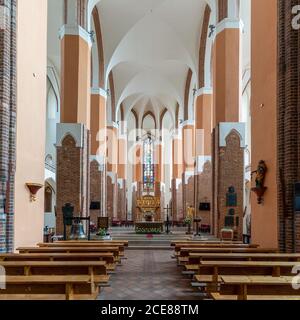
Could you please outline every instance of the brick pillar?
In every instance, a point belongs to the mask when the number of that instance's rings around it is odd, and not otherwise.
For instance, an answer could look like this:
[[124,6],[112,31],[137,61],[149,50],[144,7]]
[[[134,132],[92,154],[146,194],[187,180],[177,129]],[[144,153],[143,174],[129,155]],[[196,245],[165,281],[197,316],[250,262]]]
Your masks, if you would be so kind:
[[[275,4],[268,1],[263,5],[269,5],[269,11],[258,12],[258,1],[253,1],[252,6],[257,20],[261,18],[262,14],[268,14],[264,19],[272,24],[268,41],[264,42],[264,47],[260,47],[264,65],[260,63],[261,68],[256,70],[261,79],[261,94],[270,93],[265,97],[266,101],[261,113],[268,113],[268,125],[272,120],[272,126],[266,137],[268,143],[276,144],[276,134],[277,136],[277,149],[275,146],[271,151],[278,156],[277,162],[274,162],[274,155],[270,154],[270,159],[266,163],[268,167],[266,186],[268,189],[265,196],[265,201],[269,200],[270,204],[268,210],[268,215],[274,222],[274,227],[277,220],[279,224],[279,234],[274,234],[272,242],[278,240],[281,251],[286,252],[300,252],[300,238],[299,213],[294,210],[295,183],[300,183],[300,170],[299,153],[300,143],[299,134],[300,130],[299,121],[299,105],[300,101],[299,88],[300,76],[299,49],[300,38],[298,26],[299,22],[297,6],[299,2],[295,0],[280,1]],[[278,56],[272,51],[265,51],[266,46],[278,48]],[[269,73],[268,82],[264,77],[267,69]],[[271,106],[277,105],[277,114]],[[278,204],[278,215],[275,214],[276,208]],[[277,203],[272,199],[276,197],[277,190]],[[273,182],[277,175],[277,184]],[[273,126],[277,121],[277,129]],[[275,21],[279,24],[275,27]],[[267,234],[269,238],[273,234]]]
[[162,146],[161,137],[159,142],[155,144],[154,149],[154,156],[155,170],[154,168],[155,174],[155,196],[160,198],[160,210],[156,213],[155,220],[158,221],[164,221],[164,187],[165,187],[163,182],[164,180],[164,170]]
[[173,155],[172,158],[173,162],[172,179],[172,221],[179,221],[183,219],[182,210],[182,178],[183,166],[182,161],[183,157],[182,152],[182,136],[178,133],[173,136],[172,143],[172,151]]
[[120,134],[118,140],[118,194],[118,220],[123,221],[127,220],[127,198],[126,200],[127,194],[126,190],[127,188],[126,182],[127,172],[127,135],[125,134]]
[[63,224],[62,207],[67,203],[71,203],[75,208],[75,215],[89,216],[89,190],[90,186],[89,182],[90,142],[90,126],[91,94],[90,83],[91,65],[90,60],[92,43],[88,32],[80,26],[72,24],[63,26],[60,31],[61,47],[61,63],[62,67],[61,72],[61,122],[57,126],[57,203],[57,213],[56,230],[57,234],[63,234]]
[[[214,232],[216,236],[220,237],[220,232],[224,227],[228,227],[234,230],[235,238],[237,240],[242,240],[243,222],[243,214],[244,202],[243,198],[244,192],[244,168],[245,128],[243,123],[221,123],[214,129],[213,136],[213,143],[214,147],[213,152],[213,170],[213,195],[214,193],[213,212]],[[225,225],[225,219],[231,219],[227,216],[232,216],[232,223],[228,225]]]
[[199,207],[200,203],[208,203],[212,204],[212,174],[211,151],[212,118],[212,89],[201,88],[198,92],[195,105],[196,147],[196,194],[196,207],[195,209],[198,217],[201,217],[203,225],[204,224],[212,225],[212,210],[204,211],[205,210],[200,211]]
[[0,253],[13,252],[14,240],[14,195],[15,169],[16,157],[15,153],[16,143],[16,93],[17,89],[16,74],[16,23],[17,1],[14,0],[0,1],[1,17],[0,40],[1,51],[0,60]]
[[187,209],[189,206],[194,207],[195,205],[195,145],[195,125],[193,121],[185,121],[182,126],[183,153],[183,164],[182,183],[183,195],[183,212],[185,217],[187,213]]
[[132,212],[134,219],[134,221],[139,221],[141,216],[140,213],[139,209],[136,208],[136,200],[142,196],[143,184],[142,171],[143,163],[142,165],[143,159],[143,146],[141,142],[142,141],[137,141],[133,147],[132,158],[131,160],[133,165],[133,178],[132,193],[133,191],[132,200]]
[[90,125],[91,131],[91,145],[90,168],[90,202],[100,202],[100,208],[91,210],[91,218],[93,222],[97,223],[98,217],[105,216],[104,204],[106,203],[106,194],[105,189],[106,181],[105,168],[106,146],[106,92],[100,88],[93,88],[91,91],[91,119]]
[[83,124],[57,124],[57,173],[57,196],[56,200],[57,206],[56,229],[56,234],[63,234],[63,218],[62,207],[67,203],[71,203],[74,207],[74,214],[78,216],[89,216],[89,185],[88,181],[89,173],[89,132]]
[[113,122],[107,127],[107,189],[106,187],[107,192],[106,197],[107,195],[107,216],[111,219],[117,219],[118,213],[118,154],[118,125]]
[[[225,18],[220,15],[218,24],[216,28],[216,35],[213,48],[213,123],[212,146],[213,196],[212,210],[213,214],[212,219],[213,224],[212,228],[216,236],[220,236],[220,231],[225,225],[225,215],[227,223],[226,227],[233,229],[235,233],[235,239],[242,240],[244,181],[244,155],[243,151],[244,145],[245,129],[244,124],[239,123],[239,113],[241,102],[241,82],[240,53],[241,23],[238,19],[232,18]],[[234,195],[230,195],[238,200],[232,203],[232,208],[226,200],[229,196],[229,189],[234,191]]]

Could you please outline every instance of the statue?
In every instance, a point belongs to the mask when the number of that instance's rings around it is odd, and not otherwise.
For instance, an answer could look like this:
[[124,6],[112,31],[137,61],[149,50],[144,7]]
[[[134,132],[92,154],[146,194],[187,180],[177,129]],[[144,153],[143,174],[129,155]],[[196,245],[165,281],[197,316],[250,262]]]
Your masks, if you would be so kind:
[[187,208],[187,214],[185,219],[184,222],[188,227],[188,230],[186,234],[192,234],[191,230],[191,226],[194,218],[194,213],[195,211],[193,207],[189,206]]
[[251,191],[255,192],[257,196],[257,200],[258,204],[262,204],[263,202],[263,196],[265,192],[267,189],[268,188],[264,186],[266,171],[267,173],[267,167],[265,161],[261,160],[258,165],[257,170],[252,172],[251,174],[252,176],[255,172],[256,174],[256,180],[255,178],[256,187],[251,189]]
[[194,212],[195,212],[194,208],[190,206],[188,206],[187,211],[187,217],[191,220],[193,220],[194,216]]
[[251,174],[256,173],[256,178],[255,180],[256,184],[256,188],[258,188],[259,189],[264,187],[264,183],[265,177],[267,171],[267,167],[264,161],[262,160],[261,160],[258,165],[257,170],[252,172],[253,173]]

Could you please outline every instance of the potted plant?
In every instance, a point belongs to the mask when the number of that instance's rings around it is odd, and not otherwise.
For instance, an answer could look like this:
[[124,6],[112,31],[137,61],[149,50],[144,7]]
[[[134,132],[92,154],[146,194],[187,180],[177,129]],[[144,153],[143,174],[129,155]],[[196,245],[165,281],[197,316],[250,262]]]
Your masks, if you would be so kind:
[[188,230],[186,234],[189,234],[193,233],[191,231],[192,219],[190,216],[186,216],[188,217],[185,217],[184,221],[183,221],[185,225],[189,226],[188,227]]
[[110,234],[107,233],[106,229],[100,228],[97,233],[96,235],[102,240],[111,240],[111,238]]

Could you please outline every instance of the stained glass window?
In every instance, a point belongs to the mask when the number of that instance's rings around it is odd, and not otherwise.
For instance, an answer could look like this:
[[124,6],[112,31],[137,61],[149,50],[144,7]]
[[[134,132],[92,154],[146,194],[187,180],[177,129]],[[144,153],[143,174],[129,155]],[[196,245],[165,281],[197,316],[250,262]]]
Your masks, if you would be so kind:
[[143,171],[144,189],[151,190],[155,189],[154,188],[154,153],[153,142],[152,138],[149,136],[144,140],[143,151],[143,155],[144,159],[143,164]]

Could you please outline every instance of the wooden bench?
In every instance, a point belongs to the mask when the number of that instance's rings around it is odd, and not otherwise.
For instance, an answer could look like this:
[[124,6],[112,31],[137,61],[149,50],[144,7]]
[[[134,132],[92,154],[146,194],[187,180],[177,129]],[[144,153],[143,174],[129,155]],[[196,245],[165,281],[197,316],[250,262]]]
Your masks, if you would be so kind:
[[108,253],[104,252],[102,253],[33,253],[13,254],[15,253],[9,254],[0,254],[0,264],[2,260],[3,261],[105,261],[107,270],[111,271],[115,270],[115,259],[113,253]]
[[216,300],[246,300],[250,299],[253,300],[264,299],[268,298],[272,299],[291,300],[300,300],[300,290],[294,290],[292,286],[292,277],[282,277],[260,276],[221,276],[221,286],[219,292],[210,293],[211,297]]
[[112,244],[119,243],[124,246],[127,247],[128,247],[129,241],[127,240],[65,240],[67,241],[63,240],[65,241],[56,241],[53,243],[63,243],[67,244],[74,243],[79,243],[86,244],[84,243],[99,244]]
[[0,299],[9,300],[17,299],[18,300],[23,299],[38,300],[45,299],[52,300],[63,299],[68,300],[91,299],[96,299],[99,293],[100,288],[98,285],[104,282],[108,281],[106,275],[99,276],[93,285],[91,285],[91,277],[87,275],[54,275],[40,276],[34,275],[24,276],[6,276],[6,289],[0,291]]
[[87,242],[55,242],[53,243],[38,243],[37,246],[40,247],[58,248],[61,247],[83,247],[81,248],[88,247],[98,247],[102,248],[109,247],[117,247],[119,251],[119,256],[124,256],[125,247],[123,243],[119,242],[111,242],[113,243],[107,242],[91,242],[93,243]]
[[277,253],[189,253],[189,257],[180,257],[179,260],[183,265],[187,263],[193,265],[198,264],[202,261],[207,260],[212,260],[231,261],[235,260],[242,261],[296,261],[294,262],[300,261],[300,254],[289,254],[283,253],[285,254]]
[[241,244],[227,243],[215,243],[211,244],[195,243],[187,243],[183,244],[179,244],[175,245],[175,251],[180,251],[181,249],[186,247],[191,248],[257,248],[260,246],[256,245]]
[[190,255],[190,253],[277,253],[278,251],[277,249],[267,248],[269,249],[255,248],[238,248],[234,247],[228,248],[195,248],[185,247],[181,249],[180,254],[179,256],[184,257],[186,257]]
[[25,275],[80,275],[89,275],[90,277],[91,285],[93,286],[98,277],[103,275],[107,276],[107,283],[109,279],[107,275],[106,263],[103,261],[1,261],[0,266],[5,268],[6,275],[10,276]]
[[295,265],[295,262],[279,261],[201,261],[199,267],[198,275],[208,274],[213,275],[213,280],[216,284],[220,275],[270,275],[274,277],[279,277],[282,275],[292,275],[292,270]]
[[22,254],[25,253],[102,253],[106,252],[109,253],[113,253],[114,256],[117,261],[119,261],[119,248],[117,247],[53,247],[55,248],[47,247],[21,247],[16,249]]
[[171,241],[171,246],[174,246],[184,244],[196,243],[197,244],[216,244],[243,244],[243,242],[239,241],[228,241],[214,240],[210,241],[192,240],[177,240],[175,241]]

